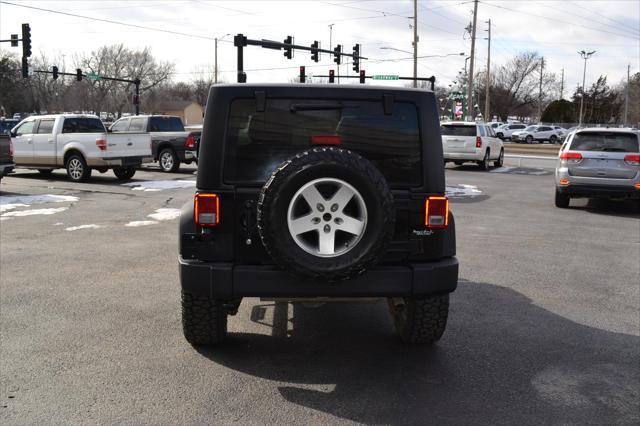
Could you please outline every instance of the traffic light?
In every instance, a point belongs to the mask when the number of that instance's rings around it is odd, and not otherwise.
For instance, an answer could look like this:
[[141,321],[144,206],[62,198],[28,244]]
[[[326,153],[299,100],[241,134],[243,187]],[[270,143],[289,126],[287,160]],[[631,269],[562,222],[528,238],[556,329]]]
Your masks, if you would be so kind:
[[338,44],[333,50],[334,50],[334,62],[338,65],[342,64],[341,63],[341,54],[342,46]]
[[[292,47],[285,47],[284,50],[284,56],[289,59],[292,59],[294,55]],[[294,40],[292,36],[286,36],[288,37],[284,40],[284,44],[286,44],[290,46],[294,44]]]
[[26,58],[30,57],[32,53],[31,44],[31,33],[29,24],[22,24],[22,38],[23,54],[22,56]]
[[58,79],[58,67],[53,65],[52,70],[53,80]]
[[28,78],[29,76],[29,70],[28,61],[27,57],[22,56],[22,77],[24,78]]
[[334,70],[329,70],[329,83],[334,83],[335,79],[335,77]]
[[364,84],[365,82],[366,75],[365,70],[360,70],[359,73],[359,80],[361,84]]
[[318,50],[320,46],[320,44],[318,41],[314,41],[311,46],[311,58],[314,62],[318,62],[319,60],[319,54]]
[[82,71],[81,69],[76,69],[76,80],[78,81],[82,81],[83,76]]
[[300,66],[300,72],[299,76],[300,80],[300,83],[305,83],[306,78],[305,71],[305,66]]
[[11,47],[17,47],[19,39],[18,34],[11,34],[10,38],[11,42]]
[[359,66],[360,48],[360,44],[357,44],[353,46],[353,68],[352,68],[356,73],[359,72]]

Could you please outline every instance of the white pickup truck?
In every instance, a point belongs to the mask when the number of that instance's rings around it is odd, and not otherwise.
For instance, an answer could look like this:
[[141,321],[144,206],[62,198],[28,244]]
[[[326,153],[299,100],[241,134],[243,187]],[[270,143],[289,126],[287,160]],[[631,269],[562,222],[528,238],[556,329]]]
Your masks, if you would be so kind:
[[91,175],[91,170],[95,169],[102,173],[112,168],[118,179],[130,179],[135,173],[137,167],[144,163],[153,162],[150,135],[141,133],[112,134],[107,132],[101,120],[96,115],[72,114],[29,116],[10,131],[14,148],[14,160],[17,167],[37,169],[43,174],[49,174],[56,168],[65,168],[70,179],[74,181],[86,181]]

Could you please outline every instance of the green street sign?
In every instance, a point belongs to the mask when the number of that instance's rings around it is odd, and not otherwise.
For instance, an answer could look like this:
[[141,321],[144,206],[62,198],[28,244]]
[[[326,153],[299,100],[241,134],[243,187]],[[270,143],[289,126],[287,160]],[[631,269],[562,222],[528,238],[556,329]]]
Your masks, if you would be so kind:
[[99,75],[95,73],[90,73],[86,75],[87,78],[91,80],[98,81],[102,79],[103,78]]
[[373,75],[373,80],[399,80],[399,76],[397,75]]

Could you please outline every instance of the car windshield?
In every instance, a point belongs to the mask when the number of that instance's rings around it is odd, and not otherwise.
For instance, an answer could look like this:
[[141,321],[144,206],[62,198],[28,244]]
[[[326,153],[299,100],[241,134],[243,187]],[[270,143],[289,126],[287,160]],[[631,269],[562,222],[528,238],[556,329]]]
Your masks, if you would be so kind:
[[526,131],[533,131],[537,130],[538,126],[529,126],[524,129]]
[[444,136],[476,136],[476,125],[467,125],[459,124],[457,125],[451,124],[449,125],[445,125],[441,126],[441,134]]
[[639,152],[639,145],[638,136],[632,133],[610,132],[580,132],[575,135],[571,144],[570,149],[576,151],[591,151],[614,152]]
[[419,185],[422,179],[420,134],[418,124],[418,112],[414,103],[394,102],[392,114],[385,114],[383,103],[370,101],[331,101],[316,99],[277,99],[267,100],[264,111],[257,111],[255,99],[239,99],[232,102],[227,133],[227,151],[225,161],[225,179],[230,182],[262,183],[267,180],[275,167],[297,153],[313,146],[314,138],[330,138],[343,147],[357,152],[377,166],[391,185]]

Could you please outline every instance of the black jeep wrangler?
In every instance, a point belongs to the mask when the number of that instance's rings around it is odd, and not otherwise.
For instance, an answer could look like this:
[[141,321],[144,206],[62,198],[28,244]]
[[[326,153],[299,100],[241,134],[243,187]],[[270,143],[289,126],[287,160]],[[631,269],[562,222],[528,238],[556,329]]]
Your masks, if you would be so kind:
[[445,193],[444,167],[437,107],[433,91],[367,86],[291,84],[216,85],[210,89],[201,144],[195,197],[183,206],[180,222],[180,277],[182,289],[182,315],[184,335],[191,344],[216,344],[226,338],[227,316],[236,313],[242,297],[288,298],[387,297],[394,322],[403,341],[411,343],[434,343],[444,334],[448,314],[449,294],[457,287],[458,263],[455,254],[455,226]]

